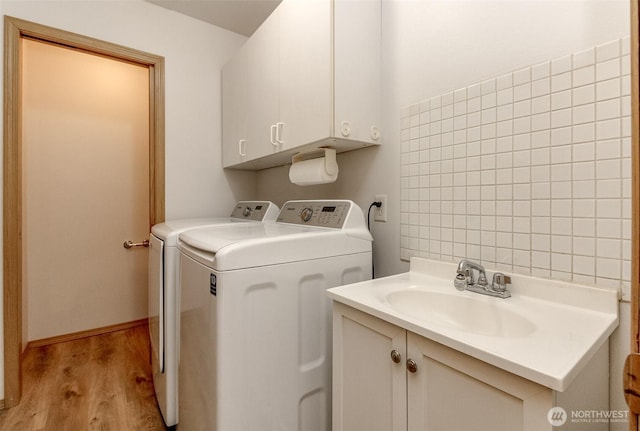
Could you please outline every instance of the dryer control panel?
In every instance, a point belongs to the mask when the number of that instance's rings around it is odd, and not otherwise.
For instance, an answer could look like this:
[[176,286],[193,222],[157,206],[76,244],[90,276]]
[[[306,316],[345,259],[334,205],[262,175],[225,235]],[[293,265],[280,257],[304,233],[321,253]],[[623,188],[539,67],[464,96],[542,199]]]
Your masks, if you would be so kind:
[[343,227],[348,216],[351,205],[351,201],[289,201],[283,206],[277,219],[278,222],[303,225],[323,227],[338,229]]
[[274,215],[268,216],[275,211],[277,211],[277,207],[272,203],[268,201],[238,201],[230,216],[232,218],[256,221],[262,221],[273,220]]

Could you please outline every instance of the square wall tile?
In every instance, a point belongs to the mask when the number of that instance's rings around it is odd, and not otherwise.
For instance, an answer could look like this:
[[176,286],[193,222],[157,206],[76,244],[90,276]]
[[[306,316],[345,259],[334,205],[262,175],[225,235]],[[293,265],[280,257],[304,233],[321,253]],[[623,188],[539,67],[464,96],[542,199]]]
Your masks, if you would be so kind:
[[631,200],[630,42],[627,38],[604,43],[579,52],[529,66],[414,103],[400,110],[400,142],[397,146],[400,157],[400,250],[402,260],[417,256],[453,261],[464,257],[501,270],[616,288],[630,284]]

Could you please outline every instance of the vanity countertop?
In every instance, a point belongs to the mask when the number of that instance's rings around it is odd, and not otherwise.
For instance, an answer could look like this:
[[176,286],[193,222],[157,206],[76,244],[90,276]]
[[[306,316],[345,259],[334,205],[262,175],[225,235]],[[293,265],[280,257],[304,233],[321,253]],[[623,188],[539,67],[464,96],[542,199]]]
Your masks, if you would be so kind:
[[[414,258],[407,273],[352,284],[329,289],[326,294],[335,301],[340,302],[529,380],[558,391],[564,391],[596,352],[607,340],[618,325],[619,291],[512,274],[511,298],[503,299],[455,289],[453,282],[456,272],[457,264]],[[487,269],[487,276],[491,281],[491,271]]]

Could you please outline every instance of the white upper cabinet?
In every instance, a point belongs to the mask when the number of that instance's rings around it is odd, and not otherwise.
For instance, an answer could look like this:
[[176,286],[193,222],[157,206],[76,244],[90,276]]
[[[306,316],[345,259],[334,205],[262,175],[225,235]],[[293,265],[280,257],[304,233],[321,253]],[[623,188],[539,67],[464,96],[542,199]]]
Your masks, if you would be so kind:
[[[223,166],[245,169],[260,169],[290,163],[292,155],[300,151],[309,151],[322,146],[331,146],[339,152],[379,144],[380,90],[380,0],[353,1],[349,0],[284,0],[223,69]],[[229,101],[233,97],[244,97],[243,101]]]

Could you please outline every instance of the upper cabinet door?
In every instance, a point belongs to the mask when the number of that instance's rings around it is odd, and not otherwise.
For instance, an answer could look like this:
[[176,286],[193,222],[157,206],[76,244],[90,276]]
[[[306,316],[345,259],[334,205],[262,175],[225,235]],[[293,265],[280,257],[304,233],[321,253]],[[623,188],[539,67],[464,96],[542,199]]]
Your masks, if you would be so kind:
[[279,120],[280,91],[279,70],[279,9],[276,9],[246,42],[248,64],[247,77],[248,104],[247,109],[247,156],[249,160],[271,154],[279,150],[278,146],[275,141],[275,132],[273,127]]
[[333,45],[334,81],[334,124],[335,136],[346,139],[363,142],[380,143],[379,134],[381,77],[381,6],[379,1],[367,0],[358,1],[348,0],[334,0]]
[[246,112],[248,104],[247,99],[247,71],[248,65],[245,45],[240,50],[225,66],[222,71],[222,98],[223,134],[222,148],[223,154],[223,166],[227,167],[245,161],[247,148],[247,119]]
[[333,89],[332,30],[332,13],[333,1],[321,0],[290,1],[284,0],[278,8],[280,28],[280,107],[279,131],[282,149],[294,148],[310,142],[318,141],[331,135],[333,109],[332,102]]

